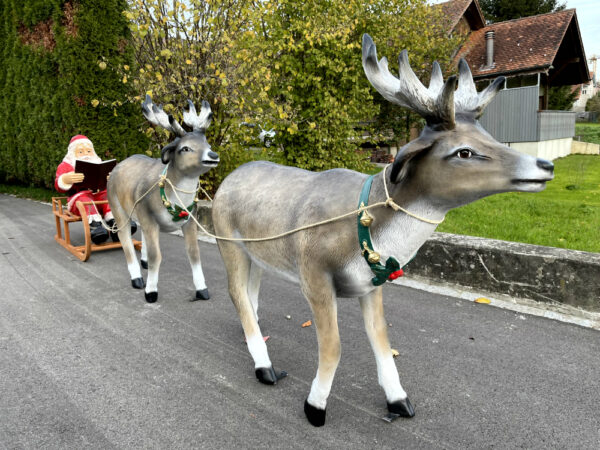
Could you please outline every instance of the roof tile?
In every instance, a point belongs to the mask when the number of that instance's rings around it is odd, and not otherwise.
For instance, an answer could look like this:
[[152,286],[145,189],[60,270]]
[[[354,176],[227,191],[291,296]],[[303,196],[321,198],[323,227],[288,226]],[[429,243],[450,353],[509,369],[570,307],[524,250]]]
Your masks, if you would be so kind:
[[[568,27],[575,13],[574,9],[561,11],[492,24],[471,33],[467,40],[457,55],[466,59],[475,77],[489,76],[516,71],[526,71],[530,69],[550,67],[553,61]],[[486,48],[485,35],[487,31],[495,31],[494,48],[494,65],[492,69],[485,67],[486,59]]]

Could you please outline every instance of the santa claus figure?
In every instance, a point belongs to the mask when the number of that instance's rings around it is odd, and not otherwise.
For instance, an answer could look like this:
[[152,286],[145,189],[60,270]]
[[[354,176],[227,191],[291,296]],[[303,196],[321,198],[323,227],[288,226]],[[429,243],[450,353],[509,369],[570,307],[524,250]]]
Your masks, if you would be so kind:
[[[78,184],[84,180],[84,174],[74,172],[75,161],[80,160],[98,163],[102,161],[95,152],[92,142],[85,135],[76,135],[70,141],[67,154],[57,168],[55,180],[55,187],[59,192],[64,193],[68,196],[68,208],[71,213],[79,215],[76,205],[76,201],[89,202],[96,202],[107,199],[106,189],[96,192],[86,189],[78,188]],[[104,243],[109,238],[109,232],[101,225],[102,216],[110,228],[114,223],[114,219],[108,203],[95,206],[91,204],[86,206],[86,211],[88,216],[92,241],[96,244]],[[116,234],[111,233],[113,240],[118,240]]]

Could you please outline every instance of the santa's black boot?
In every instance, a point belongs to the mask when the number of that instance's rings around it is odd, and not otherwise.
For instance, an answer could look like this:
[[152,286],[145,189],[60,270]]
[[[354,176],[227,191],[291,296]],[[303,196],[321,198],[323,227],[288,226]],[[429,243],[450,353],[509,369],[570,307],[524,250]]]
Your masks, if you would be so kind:
[[92,221],[89,226],[90,226],[90,232],[91,238],[93,243],[97,245],[104,243],[108,239],[109,235],[108,231],[104,228],[100,222],[96,221]]

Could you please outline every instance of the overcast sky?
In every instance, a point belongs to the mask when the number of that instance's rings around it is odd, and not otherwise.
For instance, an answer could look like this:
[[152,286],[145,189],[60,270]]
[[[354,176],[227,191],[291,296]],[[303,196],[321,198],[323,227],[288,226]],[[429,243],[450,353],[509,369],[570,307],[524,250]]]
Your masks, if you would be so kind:
[[597,0],[567,0],[567,8],[575,8],[577,13],[577,17],[584,45],[585,53],[588,58],[594,55],[600,57],[600,2]]

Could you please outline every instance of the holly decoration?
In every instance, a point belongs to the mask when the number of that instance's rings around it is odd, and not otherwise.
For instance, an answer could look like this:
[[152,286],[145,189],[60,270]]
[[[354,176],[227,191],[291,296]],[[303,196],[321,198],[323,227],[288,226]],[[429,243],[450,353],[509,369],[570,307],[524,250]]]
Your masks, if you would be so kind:
[[376,276],[371,280],[374,286],[378,286],[384,284],[387,280],[391,281],[403,275],[403,272],[397,260],[393,257],[389,257],[386,262],[385,266],[379,263],[376,264],[370,263],[369,264],[372,271]]

